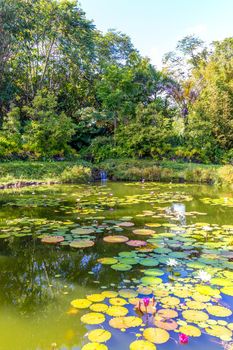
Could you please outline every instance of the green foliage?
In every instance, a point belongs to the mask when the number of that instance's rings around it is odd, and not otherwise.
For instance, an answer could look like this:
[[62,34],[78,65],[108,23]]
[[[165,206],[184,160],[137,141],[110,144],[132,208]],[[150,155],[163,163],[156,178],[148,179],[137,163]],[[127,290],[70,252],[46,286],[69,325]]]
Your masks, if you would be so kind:
[[75,132],[75,126],[70,118],[66,116],[64,112],[58,114],[56,110],[57,106],[57,100],[53,94],[49,94],[45,90],[36,95],[32,103],[32,107],[23,107],[29,120],[25,126],[24,139],[24,150],[36,158],[56,156],[62,157],[69,152],[71,152],[71,148],[67,146]]
[[51,159],[72,157],[77,152],[87,159],[97,163],[111,157],[115,159],[129,157],[142,159],[148,157],[157,161],[170,160],[205,163],[232,163],[233,135],[233,39],[229,38],[213,43],[211,49],[207,49],[201,39],[194,36],[187,36],[178,42],[176,50],[165,55],[163,71],[158,71],[151,63],[149,59],[141,56],[127,35],[111,29],[103,35],[88,19],[78,3],[73,0],[36,0],[32,1],[18,0],[6,0],[0,2],[0,158],[5,159]]
[[84,183],[90,181],[91,177],[91,169],[87,167],[81,166],[74,166],[70,168],[66,168],[61,174],[60,178],[63,183]]
[[18,107],[12,107],[11,111],[7,114],[3,121],[2,128],[0,132],[0,153],[2,158],[6,158],[10,159],[17,155],[18,154],[21,148],[22,144],[21,127],[20,118],[20,111]]
[[233,185],[233,166],[231,165],[228,165],[221,167],[218,171],[219,182],[224,185]]

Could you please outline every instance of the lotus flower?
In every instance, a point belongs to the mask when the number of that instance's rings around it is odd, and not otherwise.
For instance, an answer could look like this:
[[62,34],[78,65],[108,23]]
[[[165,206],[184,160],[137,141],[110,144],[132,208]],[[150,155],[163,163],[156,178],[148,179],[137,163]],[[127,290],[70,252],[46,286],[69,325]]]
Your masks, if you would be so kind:
[[150,298],[143,298],[143,300],[142,300],[145,307],[146,309],[148,307],[150,302]]
[[174,259],[171,258],[167,260],[166,264],[169,266],[174,267],[178,265],[178,261]]
[[204,282],[209,282],[211,279],[211,275],[205,271],[203,270],[199,270],[197,276],[198,279],[202,279],[200,280]]
[[189,337],[186,335],[182,333],[180,334],[179,335],[179,343],[183,345],[188,344],[189,340]]

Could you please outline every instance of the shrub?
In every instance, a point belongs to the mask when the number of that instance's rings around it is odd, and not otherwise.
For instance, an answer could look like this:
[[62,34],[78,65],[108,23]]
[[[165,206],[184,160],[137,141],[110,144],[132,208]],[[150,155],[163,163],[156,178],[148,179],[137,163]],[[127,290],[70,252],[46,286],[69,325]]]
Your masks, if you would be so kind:
[[218,169],[218,174],[219,182],[222,184],[233,184],[233,166],[231,165],[226,165]]
[[74,166],[70,168],[66,168],[61,174],[60,178],[63,183],[83,183],[87,182],[91,180],[91,169],[87,167],[81,166]]

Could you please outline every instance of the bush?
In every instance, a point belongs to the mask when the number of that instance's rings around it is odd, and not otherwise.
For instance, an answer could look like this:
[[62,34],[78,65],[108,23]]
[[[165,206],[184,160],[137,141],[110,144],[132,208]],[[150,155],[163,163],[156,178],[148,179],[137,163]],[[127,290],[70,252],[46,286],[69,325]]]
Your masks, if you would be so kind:
[[233,166],[231,165],[226,165],[218,169],[218,177],[220,184],[227,184],[225,185],[233,184]]
[[185,181],[189,182],[200,183],[206,183],[211,184],[215,182],[216,180],[216,170],[213,168],[208,168],[204,169],[199,167],[200,168],[188,168],[184,173],[184,177]]
[[91,180],[91,169],[87,167],[81,166],[74,166],[70,168],[66,168],[61,174],[60,179],[63,183],[83,183],[87,182]]

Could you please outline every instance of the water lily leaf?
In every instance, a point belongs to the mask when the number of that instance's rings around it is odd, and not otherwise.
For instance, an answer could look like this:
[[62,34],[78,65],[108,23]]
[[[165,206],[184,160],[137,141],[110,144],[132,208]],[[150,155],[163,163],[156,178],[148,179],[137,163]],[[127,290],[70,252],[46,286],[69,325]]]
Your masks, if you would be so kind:
[[194,326],[190,325],[184,325],[186,326],[181,326],[179,330],[179,332],[184,334],[188,336],[197,337],[201,336],[201,332],[200,329]]
[[157,344],[161,344],[165,343],[169,340],[170,336],[168,332],[166,330],[158,328],[153,328],[151,327],[144,330],[143,335],[145,339],[153,343]]
[[156,346],[152,343],[148,341],[142,340],[137,340],[133,342],[130,345],[129,349],[132,350],[156,350]]
[[153,258],[144,258],[146,259],[142,259],[140,262],[140,265],[145,266],[149,266],[149,267],[153,266],[157,266],[159,263],[158,261]]
[[134,226],[134,223],[125,221],[126,222],[122,222],[118,224],[118,226],[125,227],[130,227]]
[[81,321],[86,324],[92,325],[96,324],[100,324],[104,322],[105,321],[105,317],[102,313],[98,313],[92,312],[86,314],[81,317]]
[[108,350],[108,347],[106,345],[95,342],[91,342],[93,343],[88,343],[83,346],[81,350]]
[[94,242],[90,240],[85,240],[81,239],[79,240],[75,240],[70,243],[70,247],[75,248],[85,248],[90,247],[94,245]]
[[105,298],[106,297],[102,294],[104,293],[100,294],[95,294],[87,295],[87,299],[93,302],[102,302]]
[[186,304],[188,308],[193,309],[201,310],[205,308],[206,306],[207,305],[203,303],[198,301],[187,301]]
[[52,244],[56,244],[64,241],[64,237],[62,236],[46,236],[42,238],[41,241],[43,243]]
[[119,295],[124,298],[134,298],[138,296],[138,292],[134,290],[128,289],[122,289],[120,290],[119,291]]
[[148,236],[146,235],[151,235],[155,233],[155,232],[154,230],[146,229],[135,229],[137,230],[133,230],[133,233],[137,235],[144,235]]
[[108,305],[101,303],[94,303],[96,304],[93,304],[90,306],[90,310],[96,312],[106,312],[108,308]]
[[227,295],[232,296],[233,296],[233,286],[231,287],[225,287],[221,289],[221,292]]
[[144,285],[154,285],[162,283],[162,279],[157,277],[146,276],[146,277],[141,278],[141,283]]
[[187,320],[190,322],[203,322],[207,320],[208,320],[209,316],[205,312],[197,310],[186,310],[182,312],[182,316]]
[[165,297],[161,299],[161,302],[166,305],[169,306],[175,306],[179,305],[180,301],[180,299],[176,297],[175,297],[167,296],[169,297]]
[[157,227],[161,227],[161,224],[157,223],[146,223],[145,226],[149,227],[153,227],[153,228]]
[[127,242],[125,243],[130,246],[137,247],[146,246],[147,244],[147,242],[140,240],[130,240]]
[[111,268],[117,271],[128,271],[132,269],[132,266],[127,264],[119,263],[117,264],[115,264],[111,266]]
[[122,306],[127,304],[127,301],[125,299],[121,298],[110,298],[109,301],[110,304],[116,306]]
[[117,317],[122,317],[127,315],[128,313],[128,309],[126,307],[120,306],[111,306],[107,309],[106,313],[110,316]]
[[95,232],[95,229],[89,228],[78,228],[71,230],[72,235],[73,234],[84,235],[88,235]]
[[232,315],[232,311],[229,309],[225,307],[214,305],[210,305],[212,306],[208,306],[207,309],[208,313],[217,317],[227,317],[231,315]]
[[111,337],[112,336],[110,332],[106,330],[102,329],[97,329],[90,331],[88,334],[88,338],[91,342],[95,342],[102,343],[108,341]]
[[177,322],[172,319],[163,318],[158,316],[157,315],[154,321],[155,326],[157,326],[159,328],[166,330],[175,330],[178,326]]
[[106,265],[111,265],[117,263],[118,260],[114,258],[110,258],[109,256],[109,258],[105,257],[106,258],[101,258],[97,260],[99,263]]
[[76,299],[72,301],[71,302],[72,307],[80,309],[84,309],[90,307],[90,306],[92,303],[92,302],[86,299]]
[[217,337],[221,339],[222,337],[227,339],[232,337],[232,331],[226,327],[218,325],[211,325],[210,327],[205,329],[207,333],[213,336]]
[[220,294],[219,290],[211,288],[210,286],[199,285],[197,286],[196,287],[196,291],[200,293],[201,294],[211,296],[218,296]]
[[177,311],[176,311],[172,309],[161,309],[157,311],[157,315],[161,317],[162,318],[168,319],[173,318],[179,317],[178,316],[178,315]]
[[113,318],[109,321],[109,325],[114,328],[120,329],[124,329],[136,327],[140,326],[142,323],[143,322],[141,318],[134,316],[127,316],[123,317],[117,317]]
[[127,242],[129,240],[128,237],[124,236],[117,235],[113,236],[106,236],[102,239],[106,242],[111,243],[120,243]]
[[118,293],[114,291],[105,291],[101,293],[104,297],[109,298],[113,298],[117,297]]
[[144,271],[144,274],[150,276],[160,276],[164,275],[165,272],[161,270],[157,269],[148,269]]

